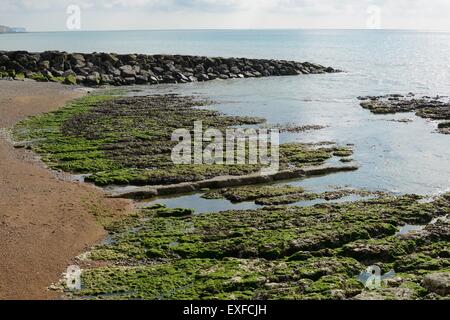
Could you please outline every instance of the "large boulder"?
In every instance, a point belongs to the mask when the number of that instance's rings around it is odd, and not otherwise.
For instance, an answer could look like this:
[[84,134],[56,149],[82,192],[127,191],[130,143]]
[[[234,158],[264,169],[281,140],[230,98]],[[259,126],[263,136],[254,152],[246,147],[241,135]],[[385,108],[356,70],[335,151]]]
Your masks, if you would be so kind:
[[199,74],[195,77],[197,77],[198,81],[206,81],[210,80],[209,76],[205,74],[201,73],[203,74]]
[[107,74],[102,74],[100,78],[101,83],[106,84],[112,84],[113,82],[113,75]]
[[115,54],[103,53],[101,57],[103,61],[105,61],[111,63],[113,65],[119,64],[120,60]]
[[38,66],[41,70],[50,69],[50,61],[46,60],[45,61],[41,61]]
[[121,72],[121,76],[124,78],[129,78],[133,77],[133,79],[136,75],[136,72],[131,65],[125,65],[119,68],[119,69]]
[[87,85],[99,85],[100,83],[101,77],[99,73],[97,72],[93,72],[91,75],[87,76],[85,80]]
[[64,83],[69,85],[73,85],[77,84],[77,79],[75,75],[73,74],[68,74],[65,78]]
[[165,70],[163,68],[155,66],[155,67],[152,68],[153,72],[158,75],[160,75],[164,74]]
[[450,295],[450,273],[447,273],[444,272],[440,273],[433,273],[425,276],[422,282],[422,286],[428,290],[430,292],[435,293],[442,296]]
[[125,84],[130,85],[135,84],[136,82],[136,78],[134,77],[124,77],[123,79],[125,83]]
[[78,75],[77,77],[76,75],[76,80],[77,84],[80,84],[85,82],[86,78],[85,76]]
[[70,70],[66,70],[62,75],[64,77],[68,77],[70,75],[76,76],[76,74],[73,70],[69,69]]
[[69,56],[69,59],[73,68],[82,68],[86,65],[86,61],[84,56],[81,54],[76,53]]
[[136,84],[144,84],[148,83],[148,76],[141,75],[137,75],[136,78]]

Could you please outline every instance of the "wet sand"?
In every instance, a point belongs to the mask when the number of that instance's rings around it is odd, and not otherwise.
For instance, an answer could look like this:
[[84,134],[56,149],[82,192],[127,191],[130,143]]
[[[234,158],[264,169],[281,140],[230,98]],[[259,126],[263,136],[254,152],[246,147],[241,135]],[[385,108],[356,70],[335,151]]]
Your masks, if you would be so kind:
[[[63,176],[48,170],[30,151],[14,148],[8,140],[3,132],[0,136],[0,299],[60,299],[60,293],[48,290],[48,286],[57,281],[75,256],[102,239],[106,233],[100,224],[96,221],[95,214],[112,216],[125,214],[131,210],[132,206],[131,202],[120,199],[107,199],[101,190],[89,185],[65,180]],[[71,87],[50,83],[0,81],[0,128],[7,128],[25,117],[56,109],[72,99],[82,96],[83,92],[75,90]]]

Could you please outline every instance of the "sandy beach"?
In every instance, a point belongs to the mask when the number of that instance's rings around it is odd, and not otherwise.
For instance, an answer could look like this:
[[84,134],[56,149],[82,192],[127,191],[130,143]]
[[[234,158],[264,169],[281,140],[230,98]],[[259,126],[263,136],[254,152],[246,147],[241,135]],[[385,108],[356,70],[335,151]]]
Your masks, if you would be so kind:
[[[50,171],[29,151],[22,149],[15,149],[2,132],[0,136],[0,299],[58,299],[61,293],[49,291],[48,286],[57,281],[73,258],[89,247],[99,242],[106,233],[94,217],[94,212],[109,215],[123,214],[132,208],[129,201],[106,199],[102,191],[89,185],[65,180],[63,176]],[[83,92],[70,87],[54,83],[22,82],[0,81],[0,128],[5,129],[10,127],[23,118],[56,109],[72,99],[82,96]]]

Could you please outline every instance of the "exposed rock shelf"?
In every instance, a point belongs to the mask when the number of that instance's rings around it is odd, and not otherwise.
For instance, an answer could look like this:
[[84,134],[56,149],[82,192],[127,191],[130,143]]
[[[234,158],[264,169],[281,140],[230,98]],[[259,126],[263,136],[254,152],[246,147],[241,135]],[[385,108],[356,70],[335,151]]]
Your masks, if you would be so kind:
[[132,190],[110,192],[112,197],[120,198],[141,199],[147,199],[158,196],[170,195],[184,193],[199,191],[203,189],[216,189],[230,187],[268,183],[275,181],[286,180],[296,178],[303,178],[340,172],[353,171],[358,170],[358,165],[354,164],[352,165],[340,166],[338,167],[327,165],[312,166],[299,169],[284,170],[270,175],[263,175],[258,173],[241,176],[223,176],[201,181],[180,183],[179,184],[152,186],[137,187]]
[[392,94],[381,96],[377,96],[357,97],[361,101],[360,105],[365,109],[369,110],[375,114],[390,114],[410,112],[415,112],[417,116],[426,119],[443,122],[438,123],[438,132],[445,134],[450,134],[450,101],[449,97],[444,96],[428,97],[430,96],[417,97],[412,93],[407,94],[409,95],[404,96],[400,94]]
[[198,56],[170,55],[116,54],[110,53],[97,53],[87,54],[50,51],[39,53],[32,53],[25,51],[0,51],[0,78],[8,77],[20,80],[26,78],[41,81],[49,81],[62,82],[68,84],[81,84],[92,86],[104,84],[117,85],[175,83],[181,83],[212,80],[217,79],[244,78],[309,74],[319,74],[340,72],[339,70],[307,62],[302,63],[293,61],[260,59],[232,58],[214,58]]

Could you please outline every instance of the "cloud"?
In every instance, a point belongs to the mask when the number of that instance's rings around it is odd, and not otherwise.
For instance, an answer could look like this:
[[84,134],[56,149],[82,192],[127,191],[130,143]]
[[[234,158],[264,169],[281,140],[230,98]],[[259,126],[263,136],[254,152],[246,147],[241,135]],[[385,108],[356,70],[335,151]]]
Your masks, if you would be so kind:
[[[286,0],[39,0],[0,0],[0,23],[6,24],[23,25],[32,29],[60,29],[57,25],[63,25],[67,6],[73,4],[79,4],[90,28],[113,29],[120,24],[121,28],[137,28],[206,27],[204,28],[225,27],[238,28],[242,27],[269,28],[287,27],[310,28],[330,27],[339,28],[364,28],[368,7],[374,5],[379,7],[383,22],[382,28],[450,29],[450,23],[447,16],[450,11],[450,2],[446,0]],[[58,21],[53,24],[52,20]]]
[[32,0],[0,0],[0,10],[4,12],[13,11],[19,12],[42,11],[53,11],[58,10],[74,3],[87,10],[94,9],[130,10],[135,9],[172,10],[176,11],[180,10],[195,11],[199,12],[204,11],[244,11],[248,10],[267,11],[300,11],[320,12],[332,10],[336,13],[347,11],[350,8],[366,8],[371,5],[376,5],[399,13],[423,11],[439,11],[443,9],[448,9],[449,5],[447,0],[342,0],[338,1],[332,0],[42,0],[38,1]]

